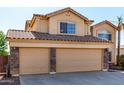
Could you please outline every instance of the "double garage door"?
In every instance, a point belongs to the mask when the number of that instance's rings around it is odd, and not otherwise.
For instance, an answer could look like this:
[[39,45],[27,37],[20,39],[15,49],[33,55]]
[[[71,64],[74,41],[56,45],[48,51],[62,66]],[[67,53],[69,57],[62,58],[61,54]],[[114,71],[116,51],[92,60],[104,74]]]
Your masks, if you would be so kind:
[[[90,71],[101,70],[102,68],[102,49],[56,49],[56,72],[68,72],[85,71]],[[46,48],[20,48],[19,52],[20,58],[20,74],[34,74],[49,73],[50,69],[50,49]]]

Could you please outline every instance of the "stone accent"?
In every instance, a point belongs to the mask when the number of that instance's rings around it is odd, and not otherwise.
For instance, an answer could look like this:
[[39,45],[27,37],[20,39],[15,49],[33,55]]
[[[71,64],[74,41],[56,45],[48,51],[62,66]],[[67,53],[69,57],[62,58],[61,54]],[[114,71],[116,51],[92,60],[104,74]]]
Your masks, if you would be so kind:
[[50,51],[50,72],[56,72],[56,49],[55,48],[51,48]]
[[10,56],[8,57],[8,61],[10,64],[11,74],[19,74],[19,48],[17,47],[10,47]]
[[104,50],[104,64],[103,69],[104,69],[108,70],[109,68],[109,52],[107,48],[105,49]]

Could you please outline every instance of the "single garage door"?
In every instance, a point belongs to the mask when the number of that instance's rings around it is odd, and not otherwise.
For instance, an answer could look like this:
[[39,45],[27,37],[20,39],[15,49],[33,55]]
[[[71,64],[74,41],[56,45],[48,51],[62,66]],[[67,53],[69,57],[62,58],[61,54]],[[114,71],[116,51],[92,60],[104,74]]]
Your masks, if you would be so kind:
[[49,49],[45,48],[20,48],[19,51],[20,55],[19,53],[20,57],[20,74],[37,74],[44,73],[48,73],[49,69],[48,70],[49,66]]
[[69,72],[84,71],[90,71],[101,70],[102,68],[102,50],[100,49],[58,49],[56,50],[57,62],[56,60],[57,64],[56,62],[57,66],[57,72]]

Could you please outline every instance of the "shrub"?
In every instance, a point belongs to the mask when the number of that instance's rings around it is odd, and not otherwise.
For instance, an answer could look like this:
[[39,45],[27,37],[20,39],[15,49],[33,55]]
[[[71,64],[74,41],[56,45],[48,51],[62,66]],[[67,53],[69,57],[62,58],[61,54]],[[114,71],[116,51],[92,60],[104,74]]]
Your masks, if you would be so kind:
[[8,55],[7,48],[8,48],[7,45],[6,35],[1,31],[0,32],[0,56],[7,56]]
[[124,71],[124,55],[121,55],[119,58],[121,69],[123,69]]

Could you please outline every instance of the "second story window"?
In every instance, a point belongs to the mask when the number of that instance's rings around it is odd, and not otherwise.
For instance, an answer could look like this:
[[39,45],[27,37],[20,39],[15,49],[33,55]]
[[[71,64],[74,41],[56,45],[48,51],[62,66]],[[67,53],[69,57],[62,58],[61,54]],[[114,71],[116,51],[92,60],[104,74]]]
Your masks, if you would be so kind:
[[105,40],[112,40],[112,36],[108,31],[104,30],[102,32],[101,30],[99,34],[98,32],[98,37]]
[[60,22],[60,33],[75,34],[75,24],[70,22]]

